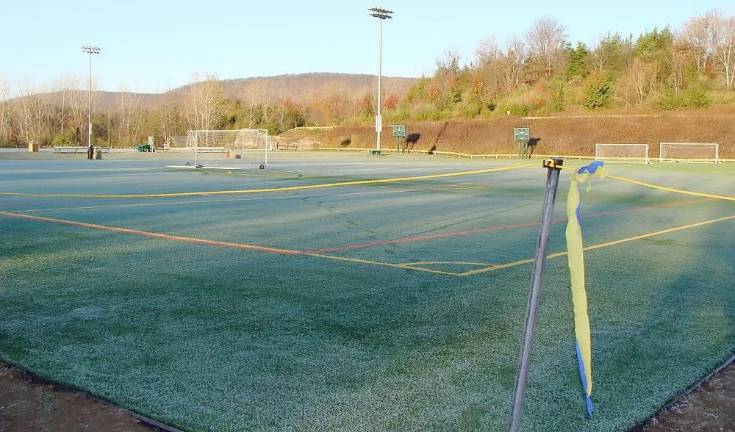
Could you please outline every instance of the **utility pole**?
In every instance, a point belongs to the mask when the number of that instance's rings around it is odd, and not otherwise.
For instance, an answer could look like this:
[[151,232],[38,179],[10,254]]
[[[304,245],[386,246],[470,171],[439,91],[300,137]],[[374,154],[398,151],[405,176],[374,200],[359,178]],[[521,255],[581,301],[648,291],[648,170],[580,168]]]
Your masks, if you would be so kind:
[[375,124],[376,132],[376,153],[380,154],[381,146],[382,118],[381,112],[382,85],[382,72],[383,50],[383,22],[387,19],[392,19],[392,11],[376,7],[374,7],[369,9],[371,16],[379,19],[379,65],[378,76],[377,99],[377,111]]

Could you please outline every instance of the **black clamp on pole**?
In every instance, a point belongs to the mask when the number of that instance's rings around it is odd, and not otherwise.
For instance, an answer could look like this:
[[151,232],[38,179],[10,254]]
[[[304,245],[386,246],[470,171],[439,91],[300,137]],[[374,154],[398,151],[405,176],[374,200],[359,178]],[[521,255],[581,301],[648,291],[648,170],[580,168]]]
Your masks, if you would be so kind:
[[564,161],[563,158],[551,158],[543,161],[543,167],[547,169],[547,177],[544,203],[533,269],[531,287],[528,300],[521,349],[518,362],[518,367],[512,404],[510,432],[520,432],[523,406],[533,340],[533,335],[537,317],[540,294],[543,283],[543,274],[555,200],[560,173]]

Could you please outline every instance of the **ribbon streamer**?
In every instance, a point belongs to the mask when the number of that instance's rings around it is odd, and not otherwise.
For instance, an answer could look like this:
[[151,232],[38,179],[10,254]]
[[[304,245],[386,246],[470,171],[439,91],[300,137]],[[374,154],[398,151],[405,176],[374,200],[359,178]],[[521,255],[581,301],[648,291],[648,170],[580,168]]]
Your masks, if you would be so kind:
[[587,415],[592,416],[594,409],[591,397],[593,385],[592,376],[591,335],[588,313],[583,248],[583,242],[580,213],[581,203],[579,189],[579,185],[586,183],[592,177],[596,176],[601,178],[605,176],[604,162],[596,161],[578,169],[572,178],[567,201],[567,214],[568,222],[566,230],[566,238],[574,314],[576,343],[575,348],[581,382],[585,397]]

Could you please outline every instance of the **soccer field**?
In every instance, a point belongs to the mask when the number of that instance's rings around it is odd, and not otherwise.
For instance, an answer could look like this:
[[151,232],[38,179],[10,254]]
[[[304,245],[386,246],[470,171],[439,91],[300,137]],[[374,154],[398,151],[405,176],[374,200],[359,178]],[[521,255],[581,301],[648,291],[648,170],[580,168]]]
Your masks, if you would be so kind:
[[[284,430],[506,430],[543,197],[546,172],[539,161],[466,160],[424,156],[273,152],[268,170],[259,170],[246,161],[220,161],[231,170],[173,170],[162,160],[0,160],[0,359],[182,429],[196,431]],[[586,419],[574,348],[573,318],[564,240],[566,196],[570,172],[562,172],[534,346],[523,427],[527,431],[619,431],[632,427],[735,353],[735,201],[651,188],[611,178],[594,181],[590,191],[581,195],[592,338],[595,415]],[[676,189],[733,197],[735,164],[695,164],[611,165],[609,174]]]

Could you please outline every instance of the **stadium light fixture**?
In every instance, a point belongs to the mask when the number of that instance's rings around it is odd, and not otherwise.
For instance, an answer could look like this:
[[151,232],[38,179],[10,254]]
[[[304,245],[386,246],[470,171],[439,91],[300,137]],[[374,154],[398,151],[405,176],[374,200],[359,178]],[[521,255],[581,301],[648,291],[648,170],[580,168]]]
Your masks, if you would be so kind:
[[382,8],[375,7],[368,9],[370,13],[369,15],[378,19],[379,21],[379,66],[378,77],[377,100],[377,111],[375,124],[376,134],[376,150],[379,154],[381,145],[382,120],[381,107],[381,91],[383,51],[383,22],[387,19],[392,19],[393,11],[387,10]]
[[92,146],[92,54],[101,54],[101,48],[88,45],[86,45],[81,48],[82,52],[89,54],[89,79],[88,102],[88,148]]

